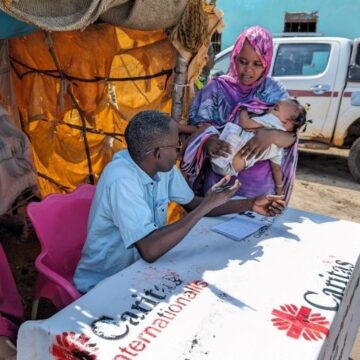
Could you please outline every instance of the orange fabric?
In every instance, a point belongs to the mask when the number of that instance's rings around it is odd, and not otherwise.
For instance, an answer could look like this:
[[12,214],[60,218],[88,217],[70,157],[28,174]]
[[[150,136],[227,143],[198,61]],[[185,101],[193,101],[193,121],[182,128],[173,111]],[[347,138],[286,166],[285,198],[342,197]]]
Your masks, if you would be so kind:
[[180,205],[176,203],[170,203],[168,207],[168,211],[167,218],[168,224],[174,223],[175,222],[179,220],[186,214],[186,210]]
[[[86,127],[94,132],[87,131],[86,135],[89,145],[93,173],[97,179],[103,168],[115,152],[126,147],[123,135],[129,119],[139,111],[147,109],[157,109],[167,112],[171,111],[171,94],[173,75],[164,75],[145,80],[111,81],[106,79],[98,82],[87,82],[76,80],[62,81],[49,75],[57,75],[55,63],[48,50],[46,35],[42,30],[30,35],[10,40],[9,49],[15,70],[12,74],[18,105],[22,118],[24,129],[32,142],[35,165],[40,173],[65,187],[68,191],[87,181],[89,175],[83,135],[81,129],[69,127],[67,123],[81,128],[82,123],[79,113],[66,91],[69,86],[86,118]],[[72,77],[90,79],[95,77],[112,78],[136,77],[150,75],[174,68],[176,61],[176,51],[166,37],[164,31],[141,31],[118,28],[105,24],[91,25],[85,31],[51,32],[51,39],[61,70]],[[41,177],[37,178],[42,195],[64,191],[60,187]],[[36,72],[18,63],[18,61],[36,70],[48,70],[48,75]]]
[[[79,113],[67,92],[69,86],[86,119],[86,136],[89,146],[93,176],[97,181],[105,165],[111,160],[113,153],[126,147],[123,135],[128,122],[137,112],[148,109],[155,109],[171,113],[171,92],[173,85],[173,74],[156,77],[144,80],[113,81],[106,79],[96,82],[86,82],[75,79],[64,81],[53,76],[58,76],[57,68],[49,51],[49,47],[45,32],[39,31],[30,35],[9,40],[9,49],[13,67],[12,75],[19,109],[22,119],[23,128],[31,140],[36,170],[46,177],[38,177],[40,192],[44,196],[50,193],[70,191],[80,184],[88,181],[89,172],[84,139],[81,129],[82,123]],[[62,71],[73,78],[92,79],[96,77],[107,78],[117,78],[147,76],[175,68],[177,51],[167,38],[164,31],[140,31],[116,27],[106,24],[98,24],[87,27],[84,31],[51,32],[51,42]],[[200,71],[204,61],[207,45],[204,45],[202,51],[190,62],[189,77],[190,84]],[[184,216],[185,210],[179,205],[169,204],[168,221],[173,222]],[[222,16],[210,14],[209,37],[214,30],[220,28],[219,20]],[[192,95],[186,90],[184,99],[186,108]],[[181,45],[175,44],[176,48],[181,52]],[[46,75],[36,70],[48,71]],[[185,118],[188,110],[184,109]]]

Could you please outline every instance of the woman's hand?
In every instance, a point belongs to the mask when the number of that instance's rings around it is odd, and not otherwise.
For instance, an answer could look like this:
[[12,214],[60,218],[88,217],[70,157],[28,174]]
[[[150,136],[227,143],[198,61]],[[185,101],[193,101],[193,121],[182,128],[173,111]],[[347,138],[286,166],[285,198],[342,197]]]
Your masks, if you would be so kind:
[[276,185],[275,183],[275,194],[278,195],[283,195],[285,194],[283,190],[283,186],[281,185]]
[[255,157],[259,157],[263,152],[273,144],[274,140],[274,135],[273,131],[264,129],[258,129],[255,134],[243,147],[240,151],[241,155],[247,158]]
[[240,185],[239,181],[237,179],[232,186],[227,185],[230,179],[230,176],[226,176],[218,182],[213,185],[207,192],[204,198],[203,203],[208,209],[210,211],[215,208],[221,205],[226,203],[230,200],[232,196],[234,196],[238,189]]
[[274,195],[265,195],[267,196],[262,196],[254,199],[253,201],[252,210],[256,212],[261,215],[268,216],[274,216],[282,213],[285,207],[285,205],[284,196]]
[[292,145],[296,139],[292,133],[280,130],[258,129],[255,134],[254,137],[249,140],[240,151],[241,155],[248,158],[254,157],[258,157],[268,148],[273,144],[279,147],[287,147]]
[[229,153],[230,155],[231,153],[231,148],[230,144],[224,141],[219,139],[217,135],[212,135],[212,136],[208,138],[204,144],[204,149],[207,155],[211,158],[216,158],[222,156],[227,157]]

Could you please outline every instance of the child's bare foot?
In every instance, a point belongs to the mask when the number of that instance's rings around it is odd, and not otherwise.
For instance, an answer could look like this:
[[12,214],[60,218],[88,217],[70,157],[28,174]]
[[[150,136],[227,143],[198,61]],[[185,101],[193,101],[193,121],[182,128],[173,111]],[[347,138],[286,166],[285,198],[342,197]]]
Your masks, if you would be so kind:
[[16,353],[17,353],[15,345],[12,342],[7,336],[0,336],[0,359],[3,360],[16,360]]

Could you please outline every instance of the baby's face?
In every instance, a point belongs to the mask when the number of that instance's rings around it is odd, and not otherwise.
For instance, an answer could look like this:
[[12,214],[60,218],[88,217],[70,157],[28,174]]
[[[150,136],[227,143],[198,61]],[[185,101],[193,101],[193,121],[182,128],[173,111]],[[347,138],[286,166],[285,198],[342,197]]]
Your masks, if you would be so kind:
[[276,116],[278,117],[284,127],[286,131],[293,131],[295,124],[296,119],[297,119],[300,114],[300,110],[298,106],[297,105],[287,101],[279,101],[273,108],[271,112]]

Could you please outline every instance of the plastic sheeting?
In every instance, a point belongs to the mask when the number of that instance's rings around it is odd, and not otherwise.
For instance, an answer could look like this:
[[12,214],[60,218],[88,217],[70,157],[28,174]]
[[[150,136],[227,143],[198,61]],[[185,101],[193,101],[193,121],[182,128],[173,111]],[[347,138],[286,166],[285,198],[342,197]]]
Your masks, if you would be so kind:
[[0,12],[0,25],[1,23],[0,32],[0,39],[4,39],[11,38],[28,34],[37,30],[35,26],[22,22],[16,19],[1,11]]
[[[39,175],[38,181],[41,194],[70,191],[82,182],[88,182],[90,173],[95,177],[95,183],[103,168],[115,152],[126,147],[123,137],[124,131],[131,117],[141,110],[155,109],[170,113],[171,109],[171,96],[177,52],[166,36],[164,31],[139,31],[99,24],[90,26],[83,32],[75,31],[71,32],[51,33],[51,39],[42,31],[10,41],[10,52],[13,69],[13,77],[23,128],[31,139],[35,163]],[[176,47],[190,63],[188,82],[185,86],[183,120],[187,117],[187,108],[191,100],[193,83],[205,62],[207,43],[203,47],[190,62],[190,55],[182,50],[181,45],[177,43]],[[209,15],[209,40],[214,30],[220,31],[223,25],[220,13],[211,11]],[[168,218],[171,223],[183,216],[184,211],[181,207],[170,204]],[[80,113],[84,114],[85,132]],[[53,55],[48,51],[52,44]]]
[[[176,61],[176,51],[166,37],[163,31],[146,32],[116,28],[110,25],[100,24],[90,26],[83,32],[79,31],[52,33],[50,40],[43,31],[9,41],[9,50],[13,68],[13,80],[23,127],[31,140],[36,169],[40,175],[38,181],[42,195],[73,190],[77,185],[89,181],[89,163],[96,180],[114,152],[126,147],[123,135],[128,122],[137,112],[147,109],[157,109],[167,112],[171,110],[172,71]],[[54,58],[50,54],[48,44],[53,44]],[[86,131],[83,126],[80,113],[84,115]],[[85,139],[88,144],[89,158],[87,157]],[[149,77],[145,79],[133,80],[134,77]],[[57,68],[54,62],[58,62],[61,72]]]

